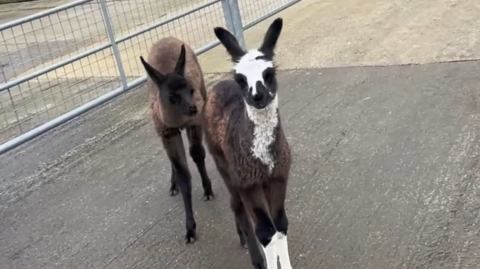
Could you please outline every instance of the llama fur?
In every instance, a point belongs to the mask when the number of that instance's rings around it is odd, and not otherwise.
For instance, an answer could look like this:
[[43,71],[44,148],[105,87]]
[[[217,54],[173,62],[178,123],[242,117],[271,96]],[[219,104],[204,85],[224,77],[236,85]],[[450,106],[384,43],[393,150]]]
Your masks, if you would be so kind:
[[171,182],[170,193],[173,197],[180,190],[183,199],[186,217],[186,228],[187,232],[185,238],[187,243],[194,242],[196,238],[196,222],[193,214],[191,176],[188,166],[181,131],[186,129],[189,145],[189,152],[198,169],[202,182],[205,200],[213,199],[214,195],[211,185],[211,181],[206,171],[205,162],[206,152],[203,145],[203,132],[202,119],[206,97],[206,89],[202,70],[194,52],[187,44],[174,37],[166,37],[153,44],[150,51],[147,62],[141,57],[142,62],[148,75],[147,84],[149,96],[152,122],[170,161],[171,169]]
[[290,148],[283,130],[278,108],[277,83],[273,61],[274,49],[284,21],[280,17],[271,24],[259,49],[247,51],[240,47],[235,37],[228,31],[219,27],[215,28],[216,35],[232,58],[234,80],[223,80],[214,85],[208,95],[204,113],[204,124],[207,147],[213,158],[216,166],[230,194],[230,205],[235,217],[236,226],[241,245],[248,245],[251,261],[255,269],[265,269],[264,262],[257,241],[261,244],[267,263],[267,269],[277,269],[277,260],[279,256],[282,269],[291,269],[287,243],[288,220],[284,205],[291,162]]

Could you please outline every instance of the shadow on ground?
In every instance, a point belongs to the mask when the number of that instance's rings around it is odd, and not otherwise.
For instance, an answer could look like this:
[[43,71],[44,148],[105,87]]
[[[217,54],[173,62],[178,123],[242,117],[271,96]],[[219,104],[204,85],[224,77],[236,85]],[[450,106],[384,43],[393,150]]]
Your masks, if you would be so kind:
[[[397,268],[477,268],[479,262],[480,195],[478,186],[480,154],[480,116],[478,84],[479,62],[472,62],[384,67],[363,67],[280,71],[281,114],[294,155],[286,209],[290,219],[290,248],[294,268],[365,268],[374,269]],[[200,179],[191,161],[190,165],[194,178],[194,205],[200,239],[190,247],[183,243],[184,215],[181,197],[169,197],[169,166],[148,118],[145,89],[140,89],[2,156],[0,162],[0,264],[6,268],[198,268],[250,269],[247,253],[239,246],[228,204],[228,197],[209,155],[206,160],[218,199],[203,203]]]

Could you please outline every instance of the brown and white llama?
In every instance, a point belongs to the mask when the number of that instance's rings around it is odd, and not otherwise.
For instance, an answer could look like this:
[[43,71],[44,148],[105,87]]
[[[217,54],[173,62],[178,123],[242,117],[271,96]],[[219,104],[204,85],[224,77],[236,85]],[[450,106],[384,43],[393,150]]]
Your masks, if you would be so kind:
[[171,166],[171,181],[170,194],[173,196],[177,194],[179,188],[182,195],[186,217],[186,228],[187,232],[185,238],[187,243],[194,242],[196,238],[196,224],[192,207],[191,176],[188,166],[181,132],[182,128],[186,130],[189,143],[189,153],[196,165],[201,177],[205,200],[209,200],[214,197],[210,180],[205,168],[205,150],[202,144],[203,136],[202,118],[206,97],[206,89],[202,70],[194,52],[188,45],[174,37],[165,37],[152,45],[147,62],[140,56],[141,61],[148,75],[147,85],[150,98],[151,114],[155,130],[160,137],[164,148],[168,156]]
[[257,240],[259,241],[264,251],[268,269],[276,269],[278,256],[282,269],[291,269],[287,243],[288,221],[285,210],[285,199],[291,161],[290,147],[283,132],[278,109],[276,70],[273,62],[275,46],[282,30],[283,22],[279,17],[270,26],[259,49],[246,51],[239,44],[234,36],[228,31],[219,27],[214,28],[215,34],[229,53],[234,64],[233,69],[234,80],[225,80],[217,83],[209,93],[204,113],[204,126],[206,134],[206,144],[231,195],[231,207],[235,216],[237,231],[242,247],[247,243],[254,268],[265,268],[264,261]]

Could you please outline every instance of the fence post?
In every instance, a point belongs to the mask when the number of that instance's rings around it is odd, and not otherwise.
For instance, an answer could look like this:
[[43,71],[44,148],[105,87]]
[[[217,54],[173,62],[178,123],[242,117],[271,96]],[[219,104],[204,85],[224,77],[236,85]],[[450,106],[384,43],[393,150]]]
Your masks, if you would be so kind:
[[240,45],[244,48],[246,48],[243,32],[243,27],[241,15],[238,3],[238,0],[222,0],[222,5],[224,16],[227,26],[228,30],[232,32],[237,39]]
[[106,0],[99,0],[103,18],[107,32],[108,37],[113,51],[114,56],[118,69],[121,80],[122,85],[124,90],[126,90],[128,85],[123,65],[118,46],[115,40],[115,36],[114,31],[110,17],[108,9],[106,4]]

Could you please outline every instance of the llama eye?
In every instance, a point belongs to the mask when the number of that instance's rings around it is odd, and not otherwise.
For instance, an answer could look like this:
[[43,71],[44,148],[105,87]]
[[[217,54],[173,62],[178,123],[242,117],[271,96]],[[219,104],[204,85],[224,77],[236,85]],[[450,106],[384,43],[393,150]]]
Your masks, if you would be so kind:
[[237,76],[236,75],[235,80],[239,86],[243,89],[244,89],[248,88],[248,84],[245,77],[243,75],[241,76]]
[[172,95],[169,97],[169,101],[172,105],[173,104],[177,103],[178,98],[176,96]]
[[192,96],[194,93],[194,89],[192,88],[190,93],[191,93]]
[[273,81],[274,77],[274,73],[270,72],[266,72],[264,75],[264,79],[266,83],[271,84]]

